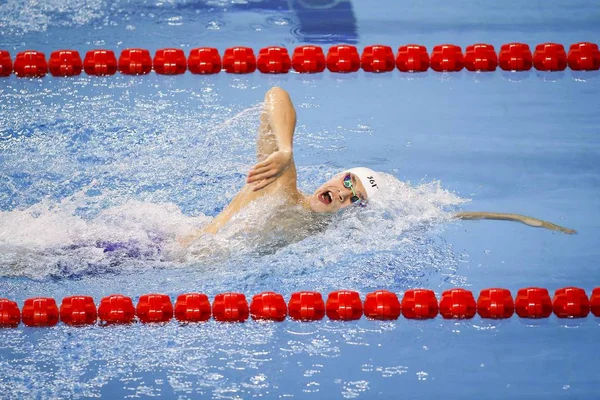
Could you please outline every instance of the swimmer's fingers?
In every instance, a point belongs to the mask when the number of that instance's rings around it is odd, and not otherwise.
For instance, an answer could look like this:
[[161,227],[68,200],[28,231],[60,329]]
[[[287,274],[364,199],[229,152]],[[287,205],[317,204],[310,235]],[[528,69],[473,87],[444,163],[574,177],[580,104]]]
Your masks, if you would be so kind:
[[272,178],[268,178],[261,181],[254,186],[253,191],[257,191],[267,186],[272,183],[276,180],[276,177],[270,177]]
[[250,171],[250,172],[247,179],[247,183],[252,183],[260,181],[264,179],[270,178],[276,176],[277,174],[277,169],[274,168],[269,166],[270,167],[266,167],[260,168],[256,170]]
[[249,183],[262,179],[257,177],[267,172],[272,168],[269,166],[259,167],[255,166],[252,170],[249,171],[248,176],[248,183]]
[[270,169],[263,173],[255,175],[247,180],[248,183],[252,183],[259,182],[266,179],[271,179],[271,178],[275,179],[280,175],[278,175],[276,170],[272,169]]
[[263,160],[263,161],[256,164],[253,168],[253,170],[259,169],[267,167],[271,164],[272,161],[269,159],[271,158],[270,156]]
[[247,182],[250,183],[257,182],[264,179],[275,178],[281,175],[286,168],[290,165],[292,158],[291,152],[287,151],[278,151],[273,153],[263,161],[256,164],[252,170],[248,174]]

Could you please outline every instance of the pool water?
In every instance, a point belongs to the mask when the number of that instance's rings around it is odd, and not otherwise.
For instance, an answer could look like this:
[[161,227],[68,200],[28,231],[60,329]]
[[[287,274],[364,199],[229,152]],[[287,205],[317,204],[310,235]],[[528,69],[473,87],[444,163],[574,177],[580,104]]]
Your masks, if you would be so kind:
[[[440,292],[460,286],[477,293],[487,287],[525,288],[579,286],[589,292],[600,284],[598,268],[600,149],[598,103],[600,80],[597,73],[567,70],[563,72],[489,73],[388,73],[245,75],[124,76],[23,79],[12,76],[0,79],[0,295],[20,303],[29,297],[86,294],[98,300],[116,292],[137,299],[147,293],[204,292],[210,297],[232,290],[251,296],[270,289],[288,296],[298,290],[356,290],[362,295],[385,288],[399,293],[422,286]],[[370,320],[231,324],[155,325],[29,328],[0,329],[0,388],[3,398],[310,398],[596,398],[600,319],[560,320],[553,316],[544,320],[449,320],[375,322]],[[0,3],[0,49],[44,51],[105,48],[118,52],[127,47],[191,49],[200,46],[226,47],[281,45],[291,50],[298,45],[351,43],[360,48],[379,43],[397,47],[411,42],[425,45],[491,43],[498,49],[507,42],[544,43],[598,42],[600,10],[592,0],[562,4],[524,4],[514,1],[492,4],[425,2],[208,1],[32,2],[10,0]],[[341,169],[363,164],[383,173],[386,187],[366,210],[348,210],[321,232],[271,245],[272,240],[231,230],[197,246],[199,252],[184,252],[177,248],[177,238],[200,227],[221,211],[238,191],[255,160],[255,139],[263,94],[275,84],[289,91],[298,113],[294,155],[301,189],[309,193]],[[501,221],[455,221],[451,215],[458,210],[508,212],[530,215],[578,230],[571,236]]]

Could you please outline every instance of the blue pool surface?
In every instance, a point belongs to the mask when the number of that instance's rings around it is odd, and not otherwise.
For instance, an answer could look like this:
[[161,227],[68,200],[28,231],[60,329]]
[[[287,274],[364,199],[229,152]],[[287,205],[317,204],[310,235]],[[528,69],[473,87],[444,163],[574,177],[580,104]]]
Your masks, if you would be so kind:
[[[63,297],[82,293],[100,299],[115,292],[131,296],[136,304],[142,294],[203,292],[212,300],[217,293],[236,290],[250,296],[271,289],[288,297],[298,290],[356,290],[363,296],[379,288],[401,293],[418,286],[433,289],[438,296],[448,288],[463,287],[477,293],[487,287],[523,288],[579,286],[588,292],[600,285],[598,238],[600,234],[600,116],[598,112],[599,73],[566,70],[562,72],[488,73],[389,73],[246,75],[125,76],[24,79],[13,76],[0,79],[0,296],[19,302],[34,296]],[[600,319],[560,320],[553,316],[543,320],[446,320],[377,322],[371,320],[226,324],[222,323],[109,326],[0,329],[0,398],[112,398],[235,399],[264,398],[333,399],[598,398]],[[498,49],[507,42],[544,43],[600,42],[600,9],[595,1],[545,2],[335,1],[44,1],[0,1],[0,47],[12,54],[32,48],[49,54],[60,48],[121,50],[128,47],[190,49],[201,46],[228,47],[281,45],[292,51],[297,45],[350,43],[361,49],[370,44],[421,45],[491,43]],[[383,173],[387,187],[368,209],[344,212],[321,233],[272,245],[273,239],[233,232],[198,244],[198,253],[180,252],[176,238],[201,226],[221,211],[238,191],[254,161],[257,122],[264,93],[275,84],[289,91],[299,116],[294,148],[300,188],[309,192],[342,169],[363,164]],[[509,212],[535,216],[579,231],[570,236],[504,221],[454,221],[452,213],[459,210]]]

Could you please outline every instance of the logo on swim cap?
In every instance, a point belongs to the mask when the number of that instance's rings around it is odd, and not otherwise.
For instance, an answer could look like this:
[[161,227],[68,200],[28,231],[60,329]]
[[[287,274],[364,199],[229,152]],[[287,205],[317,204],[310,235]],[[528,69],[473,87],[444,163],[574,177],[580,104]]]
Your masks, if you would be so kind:
[[360,180],[366,191],[367,198],[371,198],[379,189],[380,187],[379,185],[381,181],[379,175],[374,171],[368,168],[362,167],[357,167],[344,171],[344,173],[352,173]]

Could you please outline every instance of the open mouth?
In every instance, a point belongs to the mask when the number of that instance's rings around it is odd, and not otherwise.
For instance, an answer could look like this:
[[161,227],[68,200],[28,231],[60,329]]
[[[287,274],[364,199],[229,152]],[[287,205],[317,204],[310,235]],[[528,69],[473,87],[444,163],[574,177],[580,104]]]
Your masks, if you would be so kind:
[[329,191],[328,191],[320,194],[318,197],[321,202],[327,205],[331,204],[332,200],[332,193]]

